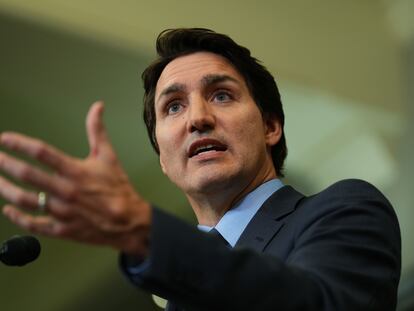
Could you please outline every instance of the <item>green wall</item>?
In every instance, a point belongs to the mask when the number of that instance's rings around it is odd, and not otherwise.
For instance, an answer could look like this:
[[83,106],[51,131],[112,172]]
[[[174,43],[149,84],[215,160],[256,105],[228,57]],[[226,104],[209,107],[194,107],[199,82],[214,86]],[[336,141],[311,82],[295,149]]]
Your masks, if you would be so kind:
[[[13,130],[46,140],[72,155],[82,157],[88,154],[84,125],[86,112],[93,101],[103,99],[106,103],[105,121],[114,144],[124,165],[136,187],[146,198],[190,220],[190,210],[182,195],[164,177],[159,169],[158,158],[151,149],[141,117],[141,105],[142,91],[140,74],[153,55],[129,54],[99,43],[51,31],[32,24],[0,15],[0,131]],[[13,311],[28,310],[36,311],[111,310],[120,307],[124,310],[154,310],[152,299],[129,285],[117,268],[117,251],[39,237],[43,247],[40,259],[24,268],[12,268],[0,265],[0,284],[1,310]],[[22,232],[4,218],[0,217],[0,241]],[[163,188],[163,196],[158,196],[159,188]]]

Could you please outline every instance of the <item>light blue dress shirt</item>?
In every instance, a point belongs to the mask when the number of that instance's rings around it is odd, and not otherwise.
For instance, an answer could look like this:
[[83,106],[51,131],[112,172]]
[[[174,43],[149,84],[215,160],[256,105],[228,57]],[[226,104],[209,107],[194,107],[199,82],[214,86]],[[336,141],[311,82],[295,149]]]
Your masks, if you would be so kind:
[[[233,248],[247,226],[257,212],[266,200],[275,192],[285,185],[278,179],[273,179],[264,183],[248,194],[242,199],[231,209],[225,213],[215,227],[216,229]],[[199,230],[208,232],[213,228],[205,225],[198,225]]]

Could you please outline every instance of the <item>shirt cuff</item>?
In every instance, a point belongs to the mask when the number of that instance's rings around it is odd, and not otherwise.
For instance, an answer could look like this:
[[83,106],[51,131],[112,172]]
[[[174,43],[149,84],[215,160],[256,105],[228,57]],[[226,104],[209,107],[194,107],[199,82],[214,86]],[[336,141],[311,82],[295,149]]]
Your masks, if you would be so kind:
[[142,274],[149,268],[150,264],[150,259],[149,257],[145,258],[141,258],[121,253],[120,256],[120,265],[122,270],[128,275],[132,277],[136,280],[137,278],[139,279]]

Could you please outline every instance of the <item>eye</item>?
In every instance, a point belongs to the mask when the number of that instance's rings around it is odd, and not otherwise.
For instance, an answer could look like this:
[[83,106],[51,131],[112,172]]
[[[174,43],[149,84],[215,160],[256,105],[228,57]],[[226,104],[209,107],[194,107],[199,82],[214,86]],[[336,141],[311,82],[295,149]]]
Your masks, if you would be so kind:
[[167,113],[168,115],[172,115],[177,113],[181,111],[182,107],[182,106],[179,101],[172,101],[171,103],[167,105]]
[[225,91],[219,91],[215,93],[213,98],[214,98],[215,101],[220,102],[227,102],[233,99],[232,95],[229,92]]

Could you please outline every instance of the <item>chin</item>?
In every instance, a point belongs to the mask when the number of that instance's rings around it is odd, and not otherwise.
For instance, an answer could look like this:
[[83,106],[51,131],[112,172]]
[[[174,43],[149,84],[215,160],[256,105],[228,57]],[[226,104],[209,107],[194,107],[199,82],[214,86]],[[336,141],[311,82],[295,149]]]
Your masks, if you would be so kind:
[[208,193],[218,191],[222,191],[229,187],[236,185],[237,181],[240,181],[241,177],[237,172],[231,172],[222,170],[218,171],[210,170],[201,174],[197,174],[191,178],[188,186],[189,192],[200,193]]

